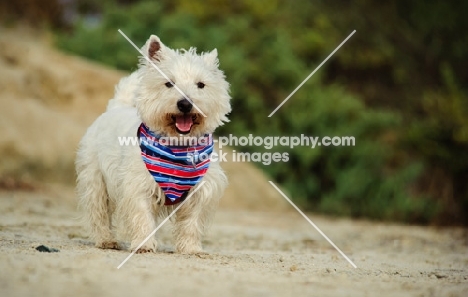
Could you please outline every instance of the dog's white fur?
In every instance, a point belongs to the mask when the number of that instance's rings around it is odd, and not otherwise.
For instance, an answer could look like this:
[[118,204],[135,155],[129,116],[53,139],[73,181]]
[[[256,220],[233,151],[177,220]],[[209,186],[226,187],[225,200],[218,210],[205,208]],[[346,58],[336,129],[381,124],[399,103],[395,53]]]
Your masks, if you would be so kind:
[[[107,109],[89,128],[80,143],[76,159],[77,181],[77,192],[80,205],[84,212],[84,219],[90,230],[91,236],[97,247],[116,249],[120,248],[113,231],[114,227],[132,241],[130,247],[133,251],[156,228],[158,219],[174,210],[175,206],[164,206],[164,195],[144,165],[138,145],[120,146],[118,137],[136,137],[139,125],[143,122],[155,133],[165,136],[180,136],[168,115],[180,113],[176,103],[184,98],[174,87],[166,87],[167,80],[145,59],[141,57],[139,68],[129,76],[122,79],[117,86],[114,99],[110,100]],[[207,117],[197,114],[197,123],[185,137],[198,137],[211,132],[228,120],[226,116],[230,111],[229,85],[226,81],[223,72],[219,70],[216,50],[198,55],[194,48],[187,50],[173,50],[165,46],[156,35],[151,35],[142,50],[193,102]],[[179,210],[175,215],[174,224],[174,234],[176,251],[182,253],[196,253],[202,251],[201,239],[206,226],[213,214],[227,184],[227,179],[218,163],[212,161],[206,174],[203,178],[204,184]],[[136,253],[153,252],[157,251],[157,240],[153,236]],[[196,86],[199,81],[206,85],[203,89]]]

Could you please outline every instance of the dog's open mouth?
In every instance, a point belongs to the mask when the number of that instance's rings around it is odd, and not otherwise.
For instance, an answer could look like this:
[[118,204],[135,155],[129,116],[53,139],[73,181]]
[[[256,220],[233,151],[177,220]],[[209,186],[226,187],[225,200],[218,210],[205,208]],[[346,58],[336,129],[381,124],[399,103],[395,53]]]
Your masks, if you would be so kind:
[[174,126],[176,130],[179,134],[186,134],[190,133],[193,126],[198,124],[197,120],[198,120],[199,116],[196,114],[192,113],[189,113],[185,114],[171,114],[170,116],[173,122]]

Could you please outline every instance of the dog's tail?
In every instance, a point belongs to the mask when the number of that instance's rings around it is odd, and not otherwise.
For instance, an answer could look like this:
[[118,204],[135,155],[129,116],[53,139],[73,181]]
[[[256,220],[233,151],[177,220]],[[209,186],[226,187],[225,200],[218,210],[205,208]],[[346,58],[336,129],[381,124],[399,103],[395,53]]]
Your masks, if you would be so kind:
[[107,110],[108,110],[120,107],[134,107],[135,105],[134,101],[137,96],[138,84],[139,79],[138,78],[138,71],[135,71],[130,75],[121,79],[115,88],[115,93],[114,98],[110,100],[107,106]]

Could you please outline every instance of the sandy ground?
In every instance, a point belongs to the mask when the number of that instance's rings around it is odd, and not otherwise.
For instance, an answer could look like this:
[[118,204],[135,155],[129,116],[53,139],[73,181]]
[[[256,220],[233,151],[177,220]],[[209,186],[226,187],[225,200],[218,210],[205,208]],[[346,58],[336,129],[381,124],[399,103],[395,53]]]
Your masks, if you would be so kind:
[[[0,192],[0,296],[198,296],[464,296],[468,291],[468,230],[459,228],[446,228],[442,229],[327,218],[312,214],[308,215],[354,262],[359,268],[354,268],[343,258],[295,211],[267,212],[222,209],[218,212],[210,233],[203,242],[207,254],[193,255],[174,254],[170,234],[170,223],[158,235],[162,242],[160,251],[155,254],[134,255],[119,271],[116,267],[129,255],[129,251],[112,251],[95,249],[78,223],[75,198],[71,189],[55,186],[49,189],[32,192]],[[39,244],[58,249],[57,253],[46,253],[35,250]]]

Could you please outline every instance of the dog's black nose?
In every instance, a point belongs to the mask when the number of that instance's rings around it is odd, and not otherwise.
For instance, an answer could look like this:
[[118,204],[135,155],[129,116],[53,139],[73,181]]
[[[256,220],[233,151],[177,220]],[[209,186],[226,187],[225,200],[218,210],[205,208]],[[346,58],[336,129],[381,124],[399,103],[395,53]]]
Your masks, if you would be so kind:
[[182,99],[177,102],[177,106],[180,111],[184,113],[187,113],[191,111],[193,106],[187,99]]

